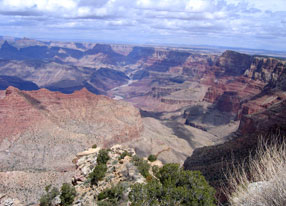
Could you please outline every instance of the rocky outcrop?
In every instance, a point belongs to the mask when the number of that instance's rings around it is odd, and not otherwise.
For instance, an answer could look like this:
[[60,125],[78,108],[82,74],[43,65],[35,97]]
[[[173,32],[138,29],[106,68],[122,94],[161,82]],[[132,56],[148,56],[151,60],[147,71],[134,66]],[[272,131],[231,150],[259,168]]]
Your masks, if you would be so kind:
[[[130,191],[132,186],[137,183],[147,183],[147,179],[143,177],[133,158],[139,158],[134,149],[120,145],[115,145],[108,149],[100,148],[101,147],[92,148],[76,154],[73,163],[75,166],[75,171],[69,179],[65,178],[65,183],[69,183],[75,190],[75,197],[72,205],[77,206],[82,206],[97,205],[98,201],[98,197],[100,193],[106,190],[119,185],[123,187],[124,191],[123,195],[124,195],[123,201],[128,205],[128,194]],[[4,193],[0,193],[0,206],[21,206],[26,205],[25,202],[30,202],[35,195],[30,196],[26,196],[26,199],[23,198],[23,191],[18,191],[18,193],[14,194],[14,197],[10,197],[7,193],[12,193],[8,190]],[[106,164],[106,170],[102,179],[99,180],[96,184],[92,184],[90,175],[98,164],[98,159],[102,150],[106,151],[109,159]],[[40,196],[45,194],[44,188],[49,184],[53,187],[60,188],[61,185],[55,182],[54,176],[49,176],[53,180],[44,182],[41,184],[42,188],[39,188],[34,202],[28,205],[39,205]],[[148,172],[149,176],[154,178],[152,167],[156,166],[160,169],[164,164],[158,160],[151,162],[144,158],[144,159],[149,166],[149,170]],[[58,194],[52,201],[52,206],[59,206],[61,201]],[[27,184],[30,182],[23,182],[23,184]],[[25,178],[24,174],[22,177]]]
[[277,82],[270,86],[277,88],[278,89],[282,89],[280,90],[286,91],[286,68],[279,77]]
[[[136,183],[142,183],[146,182],[145,178],[140,174],[137,168],[132,161],[132,156],[136,154],[134,150],[129,148],[125,148],[120,145],[115,145],[109,149],[108,154],[110,158],[107,164],[107,170],[105,176],[97,185],[92,187],[90,184],[86,184],[89,180],[89,175],[97,164],[96,162],[100,149],[101,148],[97,148],[93,153],[87,153],[84,155],[80,154],[74,161],[76,165],[77,170],[75,175],[72,180],[72,182],[76,189],[77,195],[74,201],[74,205],[79,206],[83,206],[92,205],[92,203],[96,202],[96,196],[103,191],[119,184],[124,184],[127,188]],[[120,160],[120,155],[124,153],[124,152],[128,152],[129,156],[128,155],[121,159]],[[163,165],[160,162],[159,165]]]
[[253,57],[248,55],[228,50],[221,55],[216,64],[218,66],[223,68],[224,70],[224,74],[234,76],[238,76],[244,74],[245,71],[250,68],[251,62],[252,64]]
[[236,115],[237,115],[241,108],[241,100],[237,93],[238,92],[229,91],[225,91],[220,98],[219,98],[217,103],[216,106],[217,107],[219,111],[224,112],[232,113]]
[[249,69],[247,69],[244,73],[244,75],[255,80],[259,80],[263,82],[268,83],[275,84],[277,81],[279,77],[284,72],[286,68],[286,64],[282,61],[274,58],[258,57],[255,57],[257,58],[254,58]]
[[123,61],[125,57],[125,56],[115,52],[112,48],[111,45],[103,44],[97,44],[91,49],[86,51],[85,54],[86,55],[95,55],[100,54],[104,55],[102,59],[102,63],[110,64],[115,65],[119,62]]
[[7,194],[1,194],[0,192],[0,205],[7,206],[23,206],[23,205],[18,199],[14,198],[12,198],[6,195]]
[[126,60],[126,64],[133,64],[137,63],[139,60],[143,61],[141,60],[145,61],[153,55],[155,51],[155,49],[151,47],[139,47],[137,46],[132,49],[132,50],[128,55]]
[[[53,177],[56,183],[60,184],[65,179],[71,176],[74,169],[72,161],[74,155],[95,143],[104,146],[109,146],[119,143],[125,143],[140,137],[143,127],[139,111],[128,103],[113,100],[107,97],[94,95],[85,89],[67,95],[57,92],[51,92],[45,89],[41,89],[36,91],[22,91],[10,86],[0,100],[0,156],[1,162],[0,171],[0,192],[9,191],[8,195],[13,196],[20,190],[26,203],[30,203],[37,198],[40,192],[39,187],[43,188],[43,184],[47,184],[49,177]],[[29,200],[25,200],[26,196],[31,198]],[[25,182],[29,182],[24,187]],[[22,176],[26,178],[18,178]]]
[[223,93],[223,89],[218,88],[220,87],[215,87],[218,86],[216,85],[213,87],[209,87],[207,91],[203,100],[207,102],[213,103],[217,101],[217,100]]
[[259,112],[253,115],[244,115],[242,118],[241,123],[239,128],[239,132],[243,135],[249,134],[253,132],[261,132],[265,131],[265,132],[269,130],[269,128],[275,128],[275,127],[284,129],[286,122],[285,116],[286,114],[285,107],[286,109],[286,100],[283,100],[276,103],[275,104],[264,111],[263,112]]
[[180,89],[181,88],[165,87],[154,87],[151,89],[150,96],[151,96],[155,98],[158,98],[163,97],[169,95],[173,92],[179,91]]
[[203,173],[212,184],[218,188],[222,185],[220,184],[225,181],[225,173],[231,164],[245,160],[249,156],[250,152],[255,151],[259,138],[270,138],[272,133],[278,131],[281,136],[286,135],[286,121],[285,117],[286,113],[286,100],[282,100],[263,111],[255,114],[242,116],[240,125],[235,137],[231,140],[223,144],[214,146],[196,149],[191,157],[188,157],[184,164],[184,168],[191,170],[201,170]]
[[151,66],[147,68],[147,70],[161,72],[165,72],[169,71],[170,68],[173,67],[184,64],[187,59],[191,54],[187,52],[177,51],[169,51],[165,59],[162,61],[157,62],[155,63]]
[[[97,147],[96,149],[92,148],[82,152],[78,153],[73,161],[76,167],[76,171],[73,177],[67,182],[73,184],[69,186],[75,190],[75,194],[74,199],[71,205],[76,206],[84,206],[99,205],[102,196],[102,192],[119,186],[122,189],[116,191],[116,195],[120,195],[120,205],[131,205],[128,196],[132,186],[136,184],[147,183],[148,179],[142,176],[142,169],[141,172],[137,163],[136,165],[135,159],[143,161],[138,157],[133,149],[119,145],[115,145],[108,149],[104,149]],[[91,177],[90,175],[99,164],[98,160],[103,149],[106,153],[107,151],[108,159],[106,163],[99,163],[105,165],[106,169],[102,178],[96,182],[96,184],[91,181]],[[155,178],[152,168],[154,166],[161,168],[163,165],[161,161],[157,160],[151,162],[144,158],[145,164],[148,164],[149,168],[148,172],[149,178]],[[58,194],[52,201],[51,206],[59,206],[61,202]],[[10,201],[16,206],[22,206],[17,204],[15,199],[6,199],[6,202]],[[104,199],[113,198],[112,194],[108,194]],[[53,188],[58,186],[53,184]],[[0,202],[2,197],[0,193]],[[118,204],[111,202],[115,205]],[[38,199],[37,203],[39,203]]]

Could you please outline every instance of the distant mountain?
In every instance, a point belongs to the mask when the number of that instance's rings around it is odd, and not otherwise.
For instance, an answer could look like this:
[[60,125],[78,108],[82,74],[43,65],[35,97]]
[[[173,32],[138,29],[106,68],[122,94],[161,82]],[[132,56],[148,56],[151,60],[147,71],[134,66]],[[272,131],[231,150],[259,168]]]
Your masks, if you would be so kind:
[[[22,46],[24,40],[12,42],[4,41],[0,49],[0,57],[1,61],[0,68],[0,74],[7,76],[15,76],[28,81],[32,81],[42,87],[48,88],[53,91],[60,91],[64,93],[72,93],[72,92],[86,87],[88,90],[97,94],[106,94],[107,91],[114,88],[128,83],[129,78],[123,71],[119,71],[113,68],[116,65],[126,65],[130,63],[136,64],[141,59],[146,59],[154,54],[154,48],[145,48],[137,47],[133,48],[129,55],[125,56],[114,51],[110,45],[97,44],[92,48],[85,51],[80,50],[77,48],[84,48],[82,44],[77,43],[73,49],[65,47],[41,45],[43,44],[31,46]],[[103,67],[98,69],[93,68],[93,63],[96,67],[100,63]],[[88,67],[84,65],[88,63]],[[41,77],[45,74],[45,78]],[[13,86],[17,85],[9,84]],[[8,87],[3,87],[4,89]]]
[[10,86],[12,86],[22,90],[37,90],[40,88],[37,85],[32,82],[23,80],[17,77],[13,76],[8,76],[0,75],[0,90],[4,90],[8,88]]
[[99,69],[93,73],[90,79],[90,82],[94,84],[92,85],[96,85],[96,88],[103,90],[101,91],[106,91],[124,84],[127,84],[129,79],[129,78],[124,72],[118,71],[112,69],[106,68],[101,68]]
[[14,41],[22,39],[20,38],[8,36],[0,36],[0,40],[8,41],[6,40],[10,41]]
[[139,60],[141,59],[145,61],[149,58],[152,57],[155,52],[155,48],[149,47],[141,47],[135,46],[129,54],[128,53],[127,60],[127,64],[134,64]]

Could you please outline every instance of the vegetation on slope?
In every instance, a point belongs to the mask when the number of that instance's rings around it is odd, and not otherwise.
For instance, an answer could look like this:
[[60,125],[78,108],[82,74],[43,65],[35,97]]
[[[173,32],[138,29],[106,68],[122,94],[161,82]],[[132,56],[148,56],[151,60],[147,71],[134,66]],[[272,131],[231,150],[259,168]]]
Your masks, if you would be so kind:
[[102,180],[104,177],[107,170],[106,162],[107,164],[107,162],[110,158],[107,150],[101,149],[99,152],[97,159],[97,164],[93,170],[89,175],[90,181],[92,186],[93,185],[97,185],[98,181]]
[[132,160],[135,165],[135,167],[136,165],[141,175],[146,178],[148,176],[150,176],[149,169],[150,171],[150,165],[149,165],[147,160],[144,160],[135,155],[136,156],[133,156]]
[[71,185],[67,183],[64,183],[61,188],[61,193],[57,188],[53,187],[51,190],[51,185],[46,186],[45,190],[46,192],[40,199],[40,206],[49,206],[56,205],[58,204],[56,199],[55,199],[58,195],[60,199],[60,205],[63,206],[67,206],[72,205],[73,202],[76,195],[76,193],[75,188]]
[[148,156],[148,160],[151,162],[153,162],[157,160],[157,156],[152,154]]
[[74,187],[67,183],[64,183],[61,188],[61,193],[60,197],[61,203],[62,206],[67,206],[72,205],[73,202],[76,195],[76,192]]
[[99,194],[97,198],[98,198],[98,205],[100,206],[117,205],[123,200],[124,196],[124,191],[125,193],[127,188],[123,184],[119,183],[119,184],[110,188],[106,189]]
[[198,206],[215,206],[215,198],[214,200],[215,190],[211,187],[210,187],[205,179],[200,172],[196,171],[186,171],[181,168],[178,164],[167,164],[160,168],[155,178],[153,178],[145,184],[136,184],[131,187],[131,191],[129,194],[129,198],[132,203],[131,206],[138,206],[136,205],[145,206],[152,205],[157,206],[178,205],[185,206],[189,205]]
[[135,155],[135,152],[131,150],[127,151],[117,146],[107,150],[102,149],[90,154],[90,156],[83,156],[79,159],[81,171],[87,171],[87,168],[93,168],[83,176],[81,180],[77,181],[73,181],[74,186],[65,183],[61,188],[61,193],[54,187],[51,191],[49,186],[46,190],[46,194],[40,200],[42,206],[66,206],[71,205],[75,202],[81,205],[92,205],[95,203],[99,206],[114,206],[118,205],[127,206],[173,206],[177,205],[184,206],[190,205],[195,206],[215,206],[215,191],[207,182],[200,172],[196,171],[186,171],[178,164],[168,164],[162,165],[161,161],[156,161],[156,156],[149,155],[150,160],[146,160]]
[[97,185],[98,181],[102,180],[104,177],[107,170],[107,166],[104,164],[100,164],[98,165],[97,165],[89,175],[90,181],[92,186],[93,185]]
[[42,195],[40,199],[40,206],[48,206],[52,205],[52,202],[54,198],[60,194],[59,190],[58,189],[54,187],[51,190],[51,185],[47,185],[49,186],[46,186],[45,190],[46,194]]

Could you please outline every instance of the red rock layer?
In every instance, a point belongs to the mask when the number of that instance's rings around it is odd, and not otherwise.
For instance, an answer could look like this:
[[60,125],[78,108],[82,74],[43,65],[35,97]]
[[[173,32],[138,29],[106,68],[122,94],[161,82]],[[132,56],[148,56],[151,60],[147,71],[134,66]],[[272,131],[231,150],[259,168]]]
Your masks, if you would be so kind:
[[227,112],[237,114],[239,112],[240,108],[240,104],[241,100],[238,95],[237,92],[224,92],[224,93],[219,99],[217,105],[218,110],[222,112]]
[[[64,94],[43,89],[35,91],[21,91],[10,86],[5,93],[5,97],[0,100],[0,148],[10,148],[12,153],[14,147],[20,144],[25,146],[28,154],[32,145],[37,145],[40,147],[46,146],[46,150],[52,150],[56,147],[62,147],[55,142],[70,142],[64,147],[71,148],[78,144],[78,148],[74,149],[74,153],[79,151],[93,143],[104,145],[109,145],[126,142],[135,139],[139,137],[143,127],[139,111],[128,103],[113,100],[107,97],[95,95],[84,89],[77,91],[72,94]],[[46,153],[39,149],[36,153]],[[64,154],[71,157],[74,154]],[[49,145],[44,144],[50,141]],[[6,157],[10,159],[11,155]],[[24,155],[26,151],[22,151]],[[65,159],[64,155],[61,159]],[[33,167],[32,163],[29,167]],[[45,161],[48,161],[48,156]]]

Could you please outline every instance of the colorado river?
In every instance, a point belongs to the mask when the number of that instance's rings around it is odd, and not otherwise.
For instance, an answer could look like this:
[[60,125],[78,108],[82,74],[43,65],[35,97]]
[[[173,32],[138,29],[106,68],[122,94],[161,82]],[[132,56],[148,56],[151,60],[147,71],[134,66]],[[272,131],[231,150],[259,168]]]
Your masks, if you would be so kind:
[[[139,80],[128,80],[128,82],[127,83],[120,86],[114,88],[109,91],[115,91],[128,86],[137,81]],[[124,99],[124,97],[117,95],[114,94],[114,98],[112,99],[119,100]]]

